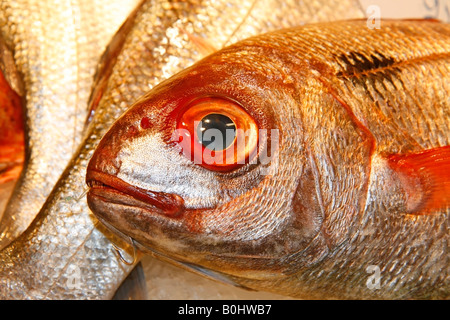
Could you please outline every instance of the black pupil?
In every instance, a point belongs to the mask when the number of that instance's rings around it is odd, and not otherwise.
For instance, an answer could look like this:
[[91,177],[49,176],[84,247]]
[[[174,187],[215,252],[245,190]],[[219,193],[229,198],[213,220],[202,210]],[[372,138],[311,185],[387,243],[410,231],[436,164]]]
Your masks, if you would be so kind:
[[211,150],[219,151],[225,149],[232,144],[235,139],[236,135],[236,126],[234,122],[228,117],[224,115],[215,113],[206,115],[200,122],[197,128],[197,134],[199,138],[201,143],[206,147]]

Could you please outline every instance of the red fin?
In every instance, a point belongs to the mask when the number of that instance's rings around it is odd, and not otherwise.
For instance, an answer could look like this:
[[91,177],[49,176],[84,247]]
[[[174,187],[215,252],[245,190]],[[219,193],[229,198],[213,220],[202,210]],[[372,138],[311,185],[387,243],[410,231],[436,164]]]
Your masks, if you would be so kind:
[[425,214],[437,214],[444,211],[450,207],[450,145],[443,147],[430,149],[417,153],[402,155],[392,155],[388,157],[389,165],[399,174],[399,178],[405,190],[407,198],[407,213],[420,215]]

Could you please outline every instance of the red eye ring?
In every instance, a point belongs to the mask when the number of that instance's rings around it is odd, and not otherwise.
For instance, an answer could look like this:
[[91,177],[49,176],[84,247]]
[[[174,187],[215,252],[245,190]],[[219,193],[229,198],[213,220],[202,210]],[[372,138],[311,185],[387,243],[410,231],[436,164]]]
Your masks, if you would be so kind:
[[[196,100],[188,105],[183,111],[177,122],[177,128],[175,138],[182,150],[182,153],[193,162],[209,170],[225,172],[236,169],[247,163],[257,151],[258,137],[258,126],[252,117],[237,103],[227,99],[216,97],[209,97]],[[207,143],[204,141],[206,136],[215,138]],[[198,137],[201,131],[203,137]],[[225,128],[233,128],[230,130],[225,130]]]

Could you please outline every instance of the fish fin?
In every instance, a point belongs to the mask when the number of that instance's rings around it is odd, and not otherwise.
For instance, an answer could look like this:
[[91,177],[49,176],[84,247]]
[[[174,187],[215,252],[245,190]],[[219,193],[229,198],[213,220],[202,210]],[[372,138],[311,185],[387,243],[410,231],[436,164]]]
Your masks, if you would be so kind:
[[178,264],[184,268],[209,279],[217,281],[247,290],[251,291],[255,291],[255,290],[244,286],[232,280],[230,276],[224,273],[216,271],[211,270],[194,264],[183,262],[178,262]]
[[134,241],[135,245],[139,248],[145,252],[149,253],[154,257],[172,264],[173,265],[197,274],[207,278],[213,280],[227,284],[247,290],[251,291],[255,291],[255,290],[242,285],[236,282],[231,278],[235,277],[218,271],[214,271],[210,269],[194,264],[187,262],[174,259],[171,257],[152,248],[146,246],[135,240]]
[[450,146],[444,146],[406,155],[396,154],[388,156],[388,162],[390,166],[398,175],[401,183],[405,191],[407,200],[406,206],[408,214],[424,215],[433,214],[438,214],[444,211],[450,207]]
[[126,20],[112,38],[101,57],[95,72],[91,93],[87,103],[88,113],[84,126],[86,128],[91,122],[109,83],[109,79],[117,60],[117,58],[121,52],[128,34],[135,24],[135,20],[138,13],[142,11],[142,7],[145,3],[145,1],[141,1],[132,12],[131,12]]
[[117,290],[112,300],[148,300],[146,282],[144,270],[141,262],[139,262],[133,269]]
[[217,51],[217,50],[210,42],[203,38],[192,34],[183,28],[179,26],[179,30],[183,33],[187,35],[189,39],[197,48],[202,56],[206,56],[213,53]]

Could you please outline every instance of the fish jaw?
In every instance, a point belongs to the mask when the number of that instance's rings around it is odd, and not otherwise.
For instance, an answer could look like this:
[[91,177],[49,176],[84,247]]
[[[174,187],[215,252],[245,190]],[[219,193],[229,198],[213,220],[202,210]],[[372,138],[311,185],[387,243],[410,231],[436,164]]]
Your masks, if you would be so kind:
[[90,188],[89,192],[90,194],[89,198],[96,197],[106,199],[106,201],[125,205],[134,205],[143,209],[149,207],[149,208],[157,211],[161,211],[162,214],[176,217],[181,211],[183,207],[183,199],[175,194],[171,195],[160,192],[155,192],[147,190],[143,190],[137,187],[131,185],[115,177],[100,172],[90,171],[87,177],[87,183]]

